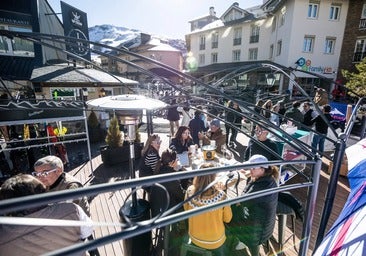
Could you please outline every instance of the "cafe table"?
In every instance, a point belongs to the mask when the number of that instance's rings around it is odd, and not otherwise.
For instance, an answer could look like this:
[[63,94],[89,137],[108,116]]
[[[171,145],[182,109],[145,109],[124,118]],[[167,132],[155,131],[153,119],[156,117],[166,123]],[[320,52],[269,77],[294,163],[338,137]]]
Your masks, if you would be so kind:
[[[224,171],[216,173],[216,178],[218,186],[227,192],[228,197],[231,198],[235,197],[240,194],[246,184],[247,177],[249,172],[242,173],[242,168],[238,168],[238,170],[228,171]],[[183,170],[188,170],[186,171],[195,170],[199,171],[202,164],[212,164],[213,168],[228,166],[234,166],[241,163],[234,159],[234,157],[228,159],[223,155],[216,152],[215,157],[211,160],[204,160],[202,152],[197,153],[202,155],[196,156],[196,158],[192,160],[190,166],[184,166]]]

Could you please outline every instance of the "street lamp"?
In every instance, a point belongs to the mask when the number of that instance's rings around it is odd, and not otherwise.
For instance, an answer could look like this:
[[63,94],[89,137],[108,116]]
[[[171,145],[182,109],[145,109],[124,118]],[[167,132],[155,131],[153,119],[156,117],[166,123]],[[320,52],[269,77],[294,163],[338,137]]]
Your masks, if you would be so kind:
[[269,94],[269,90],[274,84],[276,80],[276,78],[274,74],[273,73],[270,73],[265,75],[266,76],[267,86],[267,97]]

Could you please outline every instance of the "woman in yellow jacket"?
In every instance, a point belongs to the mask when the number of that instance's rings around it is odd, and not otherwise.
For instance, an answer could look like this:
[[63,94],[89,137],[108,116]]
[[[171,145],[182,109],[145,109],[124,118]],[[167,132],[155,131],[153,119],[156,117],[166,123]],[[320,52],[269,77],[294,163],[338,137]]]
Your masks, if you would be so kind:
[[[232,214],[230,206],[225,206],[218,209],[212,210],[190,217],[188,222],[189,226],[189,231],[188,229],[189,236],[193,244],[199,247],[207,249],[212,251],[213,255],[225,255],[225,246],[223,246],[226,240],[224,221],[226,223],[231,222]],[[184,204],[184,209],[188,210],[225,200],[227,197],[225,192],[213,186]],[[203,190],[211,183],[215,180],[215,174],[203,176],[198,176],[193,179],[193,184],[187,189],[186,198],[190,197],[197,192]],[[202,168],[214,167],[212,166],[207,166],[204,165],[200,167]]]

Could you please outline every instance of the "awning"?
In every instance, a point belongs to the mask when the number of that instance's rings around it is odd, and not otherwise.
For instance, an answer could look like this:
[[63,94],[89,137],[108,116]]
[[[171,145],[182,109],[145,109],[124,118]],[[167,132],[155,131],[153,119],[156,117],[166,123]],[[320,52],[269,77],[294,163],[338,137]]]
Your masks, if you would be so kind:
[[77,67],[64,65],[58,65],[46,66],[34,69],[31,76],[30,80],[34,83],[47,83],[51,85],[56,84],[59,86],[61,83],[65,86],[79,86],[81,85],[86,86],[90,85],[97,86],[107,86],[130,85],[137,85],[139,82],[132,80],[119,76],[112,75],[102,71],[95,69],[76,66]]

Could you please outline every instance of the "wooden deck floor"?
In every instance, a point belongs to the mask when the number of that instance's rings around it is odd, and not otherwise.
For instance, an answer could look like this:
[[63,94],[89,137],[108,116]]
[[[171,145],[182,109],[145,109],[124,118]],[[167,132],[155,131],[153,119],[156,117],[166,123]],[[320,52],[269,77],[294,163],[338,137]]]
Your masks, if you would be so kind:
[[[91,169],[90,164],[70,170],[70,173],[74,174],[79,179],[87,186],[97,184],[108,183],[112,183],[117,180],[128,179],[128,165],[109,167],[103,164],[96,148],[93,155],[92,164],[94,171],[94,176],[91,176]],[[91,213],[93,221],[102,222],[120,222],[119,211],[130,190],[123,190],[113,192],[105,193],[100,194],[91,199]],[[324,203],[324,199],[329,180],[329,175],[324,171],[322,171],[320,177],[319,192],[318,190],[315,212],[310,241],[310,247],[307,255],[311,255],[314,248]],[[344,177],[340,177],[337,188],[337,192],[334,201],[334,206],[328,224],[328,230],[338,216],[349,194],[348,180]],[[101,256],[123,255],[123,245],[121,240],[98,248]],[[95,228],[95,237],[98,238],[106,235],[115,233],[121,231],[120,227],[108,226],[110,227],[101,227]],[[284,246],[284,255],[298,255],[294,248],[291,238]],[[299,248],[302,229],[302,223],[297,218],[296,223],[296,247]],[[303,202],[306,200],[306,189],[301,189],[291,192]],[[279,249],[277,242],[277,223],[276,225],[272,243],[275,249]],[[288,217],[288,226],[286,230],[285,238],[289,238],[291,233],[289,228],[291,225]],[[300,177],[294,177],[293,182],[299,181]],[[327,166],[323,166],[322,170],[327,170]],[[166,134],[161,137],[166,140]]]

